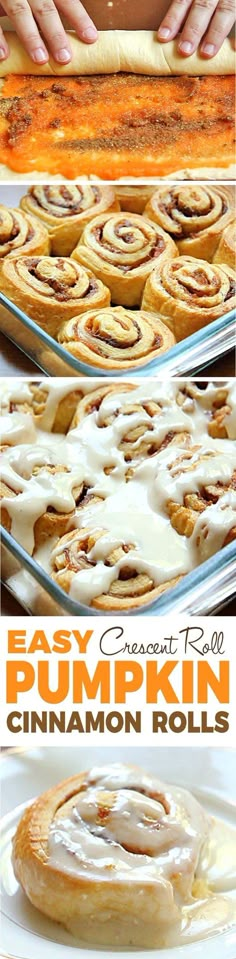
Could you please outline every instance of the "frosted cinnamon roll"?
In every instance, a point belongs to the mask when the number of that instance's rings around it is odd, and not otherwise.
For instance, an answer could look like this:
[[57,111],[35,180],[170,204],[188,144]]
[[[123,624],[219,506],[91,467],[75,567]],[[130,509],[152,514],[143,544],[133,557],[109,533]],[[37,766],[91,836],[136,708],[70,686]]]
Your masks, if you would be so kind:
[[177,341],[181,340],[229,312],[236,306],[236,273],[226,265],[210,264],[203,260],[185,256],[180,256],[179,258],[164,263],[152,271],[146,283],[142,301],[142,308],[159,314],[175,336]]
[[[204,519],[204,527],[216,523],[216,517],[220,525],[218,532],[219,544],[214,543],[213,552],[236,539],[236,468],[233,468],[233,464],[236,460],[236,456],[232,459],[225,454],[225,462],[221,464],[222,454],[212,450],[206,450],[196,447],[181,454],[168,465],[169,475],[165,477],[165,487],[166,509],[173,528],[182,536],[192,537],[198,522],[200,514],[207,512],[206,522]],[[221,516],[219,510],[215,511],[215,506],[222,505]],[[218,503],[222,498],[222,504]],[[171,497],[167,498],[170,492]]]
[[147,568],[147,564],[141,560],[134,544],[122,541],[112,535],[108,530],[97,527],[94,522],[94,527],[91,526],[73,530],[61,538],[55,546],[52,552],[51,559],[52,578],[65,592],[85,606],[91,606],[101,611],[128,610],[149,604],[168,588],[176,584],[180,577],[175,577],[170,581],[166,581],[156,585],[155,578]]
[[[149,200],[145,208],[145,216],[159,225],[171,236],[177,245],[180,255],[185,255],[197,257],[211,261],[218,246],[222,233],[232,220],[234,215],[233,199],[227,187],[193,184],[192,183],[159,187]],[[223,256],[218,262],[227,263]]]
[[11,414],[15,412],[27,414],[31,412],[33,414],[35,425],[44,430],[56,433],[66,434],[69,428],[78,404],[83,395],[81,389],[73,389],[69,390],[66,382],[62,386],[52,382],[50,386],[45,383],[33,381],[27,384],[27,396],[21,399],[20,395],[20,391],[16,391],[15,395],[10,399],[8,409]]
[[51,244],[52,253],[61,256],[69,256],[77,243],[86,224],[95,216],[107,211],[119,210],[119,203],[111,186],[98,183],[94,184],[84,179],[79,183],[73,184],[46,185],[40,184],[30,187],[26,196],[21,199],[21,206],[23,210],[39,218],[47,229]]
[[19,261],[6,258],[3,263],[1,273],[1,289],[16,305],[22,309],[51,336],[56,336],[61,324],[75,315],[84,312],[92,307],[103,307],[110,304],[110,292],[99,279],[70,258],[54,257],[22,257]]
[[161,264],[177,255],[177,249],[172,239],[159,227],[140,216],[135,214],[128,214],[124,213],[117,213],[105,214],[95,218],[85,229],[78,245],[72,253],[72,257],[87,268],[92,269],[102,282],[107,284],[111,292],[111,299],[114,304],[130,307],[140,305],[142,294],[146,279],[157,263]]
[[213,259],[213,263],[222,263],[227,264],[234,271],[236,267],[236,220],[232,221],[223,232],[221,236],[215,253]]
[[124,393],[131,391],[136,388],[134,384],[119,383],[119,388],[117,382],[99,387],[94,390],[89,391],[78,403],[72,420],[70,429],[75,429],[82,423],[84,419],[92,414],[96,415],[96,418],[104,399],[108,396],[114,394],[116,395],[118,391]]
[[154,191],[154,185],[148,186],[144,184],[140,184],[136,186],[132,185],[118,186],[120,185],[115,186],[115,192],[122,210],[133,213],[142,214],[147,203]]
[[0,209],[0,260],[6,257],[11,258],[16,258],[24,256],[45,255],[50,254],[50,243],[47,231],[43,225],[39,223],[37,219],[17,209],[10,209],[1,204]]
[[[103,497],[95,493],[84,480],[80,478],[80,471],[76,465],[63,465],[60,461],[60,449],[50,455],[50,449],[42,447],[34,449],[25,445],[21,448],[9,449],[2,459],[2,478],[0,486],[1,513],[3,526],[28,548],[30,554],[36,551],[53,536],[57,539],[69,530],[79,517],[80,522],[85,522],[86,512],[94,509],[103,502]],[[27,517],[27,528],[25,533],[21,526],[21,517],[22,511]]]
[[61,328],[58,334],[58,341],[76,358],[100,369],[121,370],[143,366],[149,361],[161,355],[175,344],[175,338],[165,325],[152,314],[148,314],[143,311],[133,311],[119,307],[108,307],[104,309],[89,311],[83,316],[74,317]]
[[194,797],[184,789],[166,784],[136,767],[113,764],[79,774],[55,786],[37,800],[26,811],[18,826],[13,842],[13,863],[15,875],[32,903],[50,918],[63,923],[70,932],[80,940],[106,946],[132,946],[154,948],[165,944],[168,929],[179,930],[184,904],[191,902],[194,880],[205,843],[210,831],[210,820]]

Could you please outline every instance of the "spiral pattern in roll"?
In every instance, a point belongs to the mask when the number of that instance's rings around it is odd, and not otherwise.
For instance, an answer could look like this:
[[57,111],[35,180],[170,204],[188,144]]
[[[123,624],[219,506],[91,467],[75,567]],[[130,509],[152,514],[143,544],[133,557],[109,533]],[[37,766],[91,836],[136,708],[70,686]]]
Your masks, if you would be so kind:
[[185,256],[181,256],[175,260],[167,262],[153,270],[148,279],[145,288],[142,303],[142,308],[159,314],[179,341],[232,310],[236,304],[236,273],[225,265],[210,264],[203,260]]
[[130,311],[121,307],[109,307],[105,310],[94,310],[73,319],[63,325],[58,335],[58,341],[79,360],[81,360],[101,369],[122,370],[144,365],[148,361],[161,355],[173,346],[175,342],[175,338],[164,324],[151,314],[140,311]]
[[[232,198],[229,189],[219,186],[213,187],[207,184],[203,186],[196,183],[159,187],[150,199],[145,208],[145,215],[163,228],[176,242],[180,254],[199,257],[211,261],[217,248],[222,231],[227,227],[232,220],[234,215]],[[223,258],[220,262],[225,262]]]
[[124,306],[136,306],[140,305],[144,285],[147,278],[157,262],[161,264],[167,259],[177,256],[177,248],[172,239],[162,229],[137,214],[113,213],[97,217],[86,227],[82,235],[80,242],[73,252],[72,257],[88,268],[92,269],[101,280],[109,285],[112,303]]
[[50,251],[50,243],[47,231],[43,225],[39,223],[37,219],[17,209],[11,209],[1,205],[0,208],[0,260],[6,257],[10,258],[34,255],[48,254]]
[[[148,573],[140,569],[140,559],[134,545],[130,543],[117,543],[111,547],[111,539],[107,530],[94,524],[94,528],[90,527],[73,530],[59,540],[52,552],[51,559],[52,578],[60,587],[83,605],[90,605],[96,609],[109,611],[135,608],[150,603],[170,587],[170,581],[157,585]],[[171,580],[171,586],[178,582],[179,576]],[[85,571],[89,574],[87,583],[83,576]],[[91,582],[95,584],[92,589],[94,594],[91,599]],[[99,576],[102,590],[99,594]]]
[[67,320],[76,314],[83,313],[93,305],[97,307],[102,307],[110,304],[110,293],[100,280],[73,260],[69,258],[57,257],[22,257],[19,261],[13,260],[5,260],[2,267],[1,282],[1,290],[45,330],[51,335],[55,336],[63,320]]
[[60,783],[41,796],[24,813],[13,840],[13,865],[16,877],[32,903],[48,916],[63,923],[79,940],[111,947],[132,946],[150,948],[163,945],[168,930],[181,922],[183,906],[192,901],[194,880],[202,851],[210,829],[210,819],[196,799],[185,789],[163,783],[156,776],[136,767],[115,763],[110,765],[93,768]]
[[84,179],[76,184],[45,185],[41,184],[30,187],[27,195],[21,199],[21,207],[41,220],[47,229],[51,240],[51,246],[53,254],[58,255],[69,256],[79,239],[86,224],[95,216],[105,211],[119,210],[119,203],[111,186],[90,183],[89,180]]

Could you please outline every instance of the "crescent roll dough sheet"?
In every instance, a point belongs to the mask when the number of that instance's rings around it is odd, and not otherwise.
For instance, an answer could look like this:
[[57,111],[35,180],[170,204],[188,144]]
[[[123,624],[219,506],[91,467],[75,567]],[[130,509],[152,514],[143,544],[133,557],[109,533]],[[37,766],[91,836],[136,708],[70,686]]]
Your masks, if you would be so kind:
[[0,63],[0,78],[4,77],[11,73],[21,75],[80,75],[113,74],[123,72],[155,76],[180,75],[199,76],[208,74],[217,75],[233,74],[235,70],[236,58],[230,38],[225,40],[220,50],[213,59],[207,60],[202,57],[199,52],[194,53],[191,57],[185,58],[179,55],[176,40],[166,44],[159,44],[154,31],[107,31],[99,33],[97,41],[91,45],[87,45],[80,41],[73,32],[69,33],[73,53],[72,62],[60,67],[52,58],[41,67],[33,63],[14,32],[8,32],[7,37],[10,50],[10,57],[5,61]]

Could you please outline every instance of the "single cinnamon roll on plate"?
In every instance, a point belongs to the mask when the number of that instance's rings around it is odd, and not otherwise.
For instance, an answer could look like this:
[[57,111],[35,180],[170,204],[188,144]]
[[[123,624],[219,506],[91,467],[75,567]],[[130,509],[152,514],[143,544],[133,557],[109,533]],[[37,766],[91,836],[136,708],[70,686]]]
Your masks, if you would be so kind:
[[89,311],[83,316],[75,317],[63,325],[58,334],[58,341],[74,356],[79,360],[90,364],[103,370],[123,370],[143,366],[149,361],[160,356],[175,344],[175,338],[166,326],[155,316],[142,311],[133,311],[119,307],[108,307],[104,309]]
[[[145,216],[160,226],[170,235],[177,245],[180,255],[194,256],[211,261],[214,256],[223,232],[234,218],[234,210],[233,199],[229,189],[220,185],[214,186],[206,184],[202,185],[190,183],[170,186],[160,186],[152,195],[145,208]],[[223,256],[218,262],[227,263]]]
[[50,242],[47,231],[43,225],[33,216],[27,214],[20,210],[8,208],[0,204],[0,261],[6,257],[11,258],[18,258],[24,256],[46,255],[50,253]]
[[231,311],[236,305],[236,273],[224,264],[210,264],[203,260],[185,256],[181,256],[176,259],[167,261],[152,271],[146,283],[142,301],[142,309],[157,313],[168,326],[175,336],[178,342],[220,317]]
[[136,767],[119,764],[111,764],[76,775],[54,787],[37,799],[26,811],[18,826],[13,842],[13,864],[15,875],[31,903],[47,916],[62,923],[79,940],[104,946],[153,948],[163,945],[168,927],[179,928],[184,905],[191,901],[194,881],[201,855],[210,830],[210,819],[198,802],[189,792],[181,788],[166,784]]
[[174,241],[158,226],[136,214],[128,214],[124,212],[106,214],[96,217],[85,229],[78,245],[72,253],[72,257],[88,269],[92,269],[97,277],[110,288],[111,299],[114,304],[130,307],[140,305],[142,295],[146,279],[157,263],[160,264],[177,256],[178,252]]
[[[52,336],[56,335],[63,321],[68,320],[76,314],[82,313],[93,306],[102,307],[110,305],[110,292],[98,278],[70,258],[56,257],[35,257],[31,256],[15,260],[4,259],[1,270],[1,291],[46,331]],[[0,317],[6,313],[5,309],[0,307]]]
[[43,223],[47,230],[50,238],[52,253],[61,256],[69,256],[79,240],[85,225],[95,216],[107,211],[119,210],[119,203],[112,186],[98,183],[92,183],[84,178],[75,184],[68,183],[55,185],[48,185],[40,184],[30,187],[26,196],[22,197],[20,205],[23,210],[35,216]]

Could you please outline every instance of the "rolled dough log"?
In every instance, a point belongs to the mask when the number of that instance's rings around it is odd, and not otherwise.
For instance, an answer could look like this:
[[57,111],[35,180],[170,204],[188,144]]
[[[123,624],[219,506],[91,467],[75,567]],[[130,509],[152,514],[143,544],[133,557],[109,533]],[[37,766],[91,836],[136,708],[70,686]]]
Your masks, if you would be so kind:
[[72,62],[64,66],[59,66],[51,57],[48,63],[40,67],[31,61],[17,36],[14,32],[8,32],[7,38],[10,49],[10,57],[5,61],[0,63],[0,74],[1,78],[11,73],[21,75],[25,74],[34,75],[91,75],[124,72],[155,76],[178,75],[185,74],[191,76],[233,74],[235,70],[236,58],[231,39],[226,39],[217,55],[209,60],[204,59],[198,52],[187,58],[181,57],[178,53],[176,40],[166,44],[159,44],[154,31],[104,31],[99,34],[98,39],[93,45],[87,45],[80,41],[73,32],[69,33],[73,54]]

